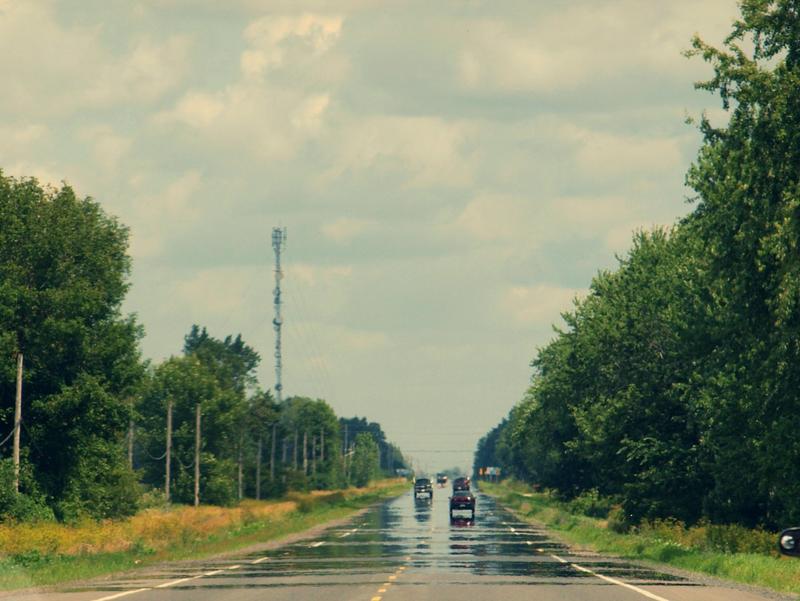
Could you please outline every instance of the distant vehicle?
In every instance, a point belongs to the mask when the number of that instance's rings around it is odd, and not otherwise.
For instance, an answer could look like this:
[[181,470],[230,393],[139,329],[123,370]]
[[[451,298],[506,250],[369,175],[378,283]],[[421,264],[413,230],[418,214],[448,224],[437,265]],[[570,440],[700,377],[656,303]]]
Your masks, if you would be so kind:
[[800,527],[785,529],[779,536],[779,550],[782,554],[790,556],[800,557]]
[[437,474],[437,484],[441,487],[443,487],[447,485],[448,481],[448,476],[445,474]]
[[467,487],[466,489],[455,489],[450,499],[450,519],[452,520],[456,519],[455,512],[466,510],[471,512],[470,520],[474,520],[475,516],[476,501],[475,497]]
[[430,479],[426,478],[417,478],[414,485],[414,494],[415,498],[422,496],[427,496],[432,500],[433,492],[432,485]]
[[453,491],[460,491],[465,490],[469,491],[470,489],[471,482],[469,477],[458,477],[453,482]]

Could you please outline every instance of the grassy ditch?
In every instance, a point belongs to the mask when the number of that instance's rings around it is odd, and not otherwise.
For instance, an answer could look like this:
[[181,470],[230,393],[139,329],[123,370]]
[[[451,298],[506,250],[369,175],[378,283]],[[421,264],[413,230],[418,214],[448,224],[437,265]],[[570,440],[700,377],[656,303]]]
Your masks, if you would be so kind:
[[135,568],[163,561],[208,557],[292,534],[332,520],[343,518],[368,505],[404,492],[409,487],[405,481],[386,480],[363,489],[290,494],[284,499],[273,501],[246,501],[233,508],[202,506],[197,508],[177,506],[145,510],[127,520],[94,522],[71,525],[51,523],[29,524],[0,524],[0,591],[68,582]]
[[579,510],[586,509],[581,502],[570,504],[561,502],[547,493],[535,492],[524,484],[510,482],[498,484],[481,483],[481,490],[530,521],[542,523],[572,545],[631,559],[648,560],[743,583],[770,588],[781,592],[800,593],[800,560],[778,556],[775,547],[778,535],[731,526],[702,525],[688,529],[676,521],[664,521],[642,525],[627,532],[614,532],[613,511],[610,519],[584,515]]

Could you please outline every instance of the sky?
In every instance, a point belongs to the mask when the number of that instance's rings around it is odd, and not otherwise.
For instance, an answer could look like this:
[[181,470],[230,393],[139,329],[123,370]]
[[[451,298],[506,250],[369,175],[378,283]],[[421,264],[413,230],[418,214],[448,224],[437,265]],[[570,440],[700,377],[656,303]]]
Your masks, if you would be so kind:
[[438,1],[352,0],[130,0],[0,0],[0,167],[6,175],[37,177],[43,183],[69,182],[80,196],[90,196],[130,228],[131,289],[123,307],[144,325],[143,356],[156,362],[179,352],[191,324],[204,325],[214,337],[240,333],[263,357],[258,373],[262,388],[274,385],[272,311],[273,263],[271,228],[286,227],[283,352],[285,394],[325,398],[338,414],[376,420],[422,471],[470,466],[477,440],[507,414],[529,386],[532,359],[599,270],[613,268],[637,229],[671,224],[693,208],[683,178],[699,147],[700,135],[685,119],[707,113],[714,122],[725,120],[717,99],[692,87],[711,73],[708,64],[682,56],[694,34],[719,45],[739,12],[734,0],[445,0]]

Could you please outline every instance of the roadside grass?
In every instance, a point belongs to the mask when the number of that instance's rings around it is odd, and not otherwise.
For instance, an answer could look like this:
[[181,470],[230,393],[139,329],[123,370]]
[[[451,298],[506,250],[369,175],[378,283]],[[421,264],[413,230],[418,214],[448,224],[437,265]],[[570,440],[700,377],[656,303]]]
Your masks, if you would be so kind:
[[482,491],[490,495],[525,519],[543,524],[570,544],[597,552],[611,554],[630,559],[647,560],[742,583],[769,588],[783,593],[800,593],[800,560],[779,556],[774,549],[777,536],[759,531],[750,531],[754,547],[762,547],[761,539],[767,535],[772,536],[770,550],[764,549],[760,552],[730,552],[708,549],[708,538],[716,536],[713,530],[709,531],[707,525],[689,529],[677,522],[661,522],[642,526],[627,533],[616,532],[609,528],[608,520],[579,514],[547,493],[535,492],[526,485],[514,482],[495,484],[482,482],[480,486]]
[[202,506],[197,508],[178,506],[145,510],[127,520],[92,522],[70,525],[50,523],[32,524],[0,524],[0,591],[50,585],[85,579],[145,566],[164,561],[198,559],[237,550],[247,546],[280,538],[332,520],[343,518],[373,503],[405,492],[409,488],[405,480],[385,480],[363,489],[302,493],[291,493],[284,499],[273,501],[245,501],[233,508]]

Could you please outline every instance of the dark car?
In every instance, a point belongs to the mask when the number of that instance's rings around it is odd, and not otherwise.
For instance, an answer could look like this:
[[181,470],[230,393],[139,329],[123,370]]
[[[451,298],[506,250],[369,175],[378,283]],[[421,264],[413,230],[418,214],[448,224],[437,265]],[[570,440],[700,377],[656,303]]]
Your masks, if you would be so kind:
[[453,491],[460,491],[465,490],[469,491],[470,489],[471,482],[469,477],[460,477],[453,480]]
[[471,519],[474,520],[475,516],[476,501],[475,497],[469,489],[454,490],[450,499],[450,517],[452,521],[455,518],[454,511],[471,511]]
[[800,527],[785,529],[780,535],[778,547],[780,552],[785,555],[800,557]]
[[431,500],[433,495],[433,490],[431,480],[427,478],[417,478],[414,485],[414,494],[415,498],[422,496],[428,496]]
[[441,487],[443,487],[447,485],[448,481],[448,476],[445,474],[437,474],[437,484]]

